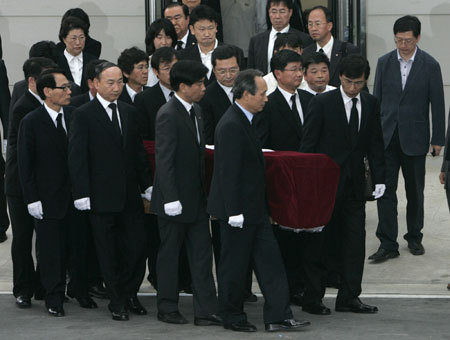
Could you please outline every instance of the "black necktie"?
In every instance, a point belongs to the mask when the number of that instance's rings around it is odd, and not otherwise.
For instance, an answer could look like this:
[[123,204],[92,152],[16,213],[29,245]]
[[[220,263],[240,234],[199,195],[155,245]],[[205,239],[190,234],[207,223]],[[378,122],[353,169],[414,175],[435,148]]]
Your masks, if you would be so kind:
[[190,117],[193,124],[195,133],[196,139],[198,142],[197,126],[196,128],[195,111],[193,106],[192,106],[189,112],[190,113]]
[[57,130],[61,137],[63,138],[64,142],[67,142],[67,134],[63,126],[62,121],[63,114],[61,113],[59,113],[56,119],[57,125]]
[[349,124],[350,134],[352,145],[353,146],[355,146],[357,140],[358,134],[359,120],[358,116],[357,103],[358,99],[356,98],[352,98],[353,105],[352,106],[350,116]]
[[176,50],[182,50],[183,48],[183,41],[177,41],[176,44]]
[[112,124],[115,131],[121,136],[122,134],[119,123],[118,119],[117,110],[117,105],[114,103],[110,103],[108,106],[111,108],[112,112]]
[[319,52],[325,54],[324,50],[321,48],[320,47]]
[[172,91],[169,93],[169,97],[172,98],[174,95],[174,91]]
[[294,116],[294,118],[299,127],[302,127],[302,123],[301,120],[296,104],[296,93],[295,93],[291,96],[292,104],[292,113]]

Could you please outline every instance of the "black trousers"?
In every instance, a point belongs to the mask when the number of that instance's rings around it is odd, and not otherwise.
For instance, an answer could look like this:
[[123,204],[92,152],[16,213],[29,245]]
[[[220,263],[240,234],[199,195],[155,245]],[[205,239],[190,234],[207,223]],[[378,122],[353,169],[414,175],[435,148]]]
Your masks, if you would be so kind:
[[336,199],[335,205],[330,223],[325,227],[335,231],[327,235],[335,235],[334,242],[337,244],[339,251],[337,259],[338,266],[337,268],[341,278],[341,284],[339,288],[337,297],[336,304],[345,304],[348,300],[356,298],[361,294],[361,285],[363,273],[365,254],[365,201],[356,199],[351,181],[347,181],[343,186],[340,194]]
[[[3,170],[0,174],[0,233],[2,233],[6,232],[9,226],[10,222],[8,217],[7,208],[7,202],[5,194],[4,185],[4,164],[3,166]],[[0,161],[4,162],[3,159]]]
[[219,307],[224,323],[228,324],[248,319],[243,309],[245,293],[246,280],[249,264],[253,261],[255,273],[265,299],[264,310],[264,323],[278,322],[292,317],[292,312],[289,305],[289,290],[285,270],[278,245],[273,234],[272,228],[267,217],[267,223],[256,225],[244,224],[243,228],[230,227],[226,221],[220,221],[222,243],[219,267],[218,285],[219,299]]
[[212,273],[212,255],[211,240],[207,213],[199,213],[196,221],[192,223],[180,223],[158,216],[158,222],[161,240],[157,261],[157,274],[158,284],[157,303],[158,311],[162,313],[167,313],[178,311],[178,301],[179,297],[178,280],[179,256],[182,245],[185,243],[192,279],[194,314],[197,317],[205,317],[217,313],[217,305],[216,290]]
[[117,311],[125,307],[126,299],[137,294],[138,291],[145,275],[145,253],[147,245],[146,241],[143,218],[143,211],[135,211],[133,212],[109,213],[101,213],[91,212],[90,217],[97,253],[101,271],[110,300],[109,306],[112,310]]
[[424,196],[425,174],[425,163],[426,155],[418,156],[409,156],[403,153],[401,149],[397,128],[389,145],[385,151],[386,171],[386,190],[384,196],[377,200],[377,204],[379,221],[376,234],[381,243],[379,247],[388,250],[398,250],[397,236],[398,236],[397,204],[398,202],[396,194],[399,172],[401,167],[405,183],[405,187],[407,202],[406,212],[407,232],[404,236],[405,240],[409,241],[421,242],[423,235],[421,231],[424,224]]
[[13,234],[11,250],[13,269],[13,292],[14,296],[25,295],[31,298],[36,290],[41,289],[40,276],[38,266],[35,267],[34,260],[32,254],[32,249],[33,235],[35,227],[33,217],[28,212],[27,207],[24,202],[22,197],[18,196],[7,196],[9,211],[11,219],[12,234]]

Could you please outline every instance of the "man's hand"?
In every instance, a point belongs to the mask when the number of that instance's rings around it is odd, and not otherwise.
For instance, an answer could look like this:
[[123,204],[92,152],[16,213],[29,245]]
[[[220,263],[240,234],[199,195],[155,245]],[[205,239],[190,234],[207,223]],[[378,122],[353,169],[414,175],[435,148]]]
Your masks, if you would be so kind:
[[439,176],[439,179],[441,184],[445,184],[445,176],[446,178],[445,172],[441,172]]
[[151,185],[149,188],[148,187],[142,195],[141,193],[141,197],[147,200],[147,201],[151,201],[152,191],[153,187]]
[[180,201],[173,201],[175,202],[171,202],[164,204],[164,209],[165,213],[169,216],[176,216],[181,214],[182,212],[182,206]]
[[385,184],[376,184],[375,186],[375,190],[372,194],[376,200],[380,198],[384,195],[386,188]]
[[433,156],[439,156],[440,153],[442,149],[442,146],[436,145],[430,145],[430,152],[432,153],[433,149],[435,151]]
[[31,203],[27,206],[29,214],[36,219],[40,219],[39,220],[43,219],[43,209],[41,201],[38,201]]
[[244,218],[243,214],[239,214],[241,215],[230,216],[228,222],[230,226],[239,228],[243,228]]
[[74,205],[76,209],[81,211],[90,210],[91,208],[90,199],[89,197],[85,197],[85,198],[78,199],[74,201]]

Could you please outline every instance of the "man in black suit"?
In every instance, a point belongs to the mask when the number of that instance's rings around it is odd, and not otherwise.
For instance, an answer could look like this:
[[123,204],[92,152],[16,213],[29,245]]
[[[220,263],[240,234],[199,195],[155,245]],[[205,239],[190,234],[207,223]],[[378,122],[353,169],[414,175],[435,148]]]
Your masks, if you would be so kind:
[[270,73],[270,61],[272,57],[275,40],[280,33],[293,33],[297,34],[303,43],[303,47],[305,47],[312,43],[311,38],[305,33],[290,27],[289,22],[292,15],[292,9],[293,7],[292,0],[269,0],[267,3],[267,9],[270,20],[272,24],[272,28],[264,32],[257,34],[250,39],[248,53],[248,67],[258,69],[265,74]]
[[[2,122],[3,130],[6,139],[7,134],[9,110],[10,98],[9,84],[8,80],[6,67],[4,61],[0,58],[0,118]],[[1,243],[7,240],[6,232],[9,226],[9,220],[6,207],[6,199],[4,189],[4,184],[5,162],[2,156],[0,162],[0,231],[0,243]],[[1,47],[1,39],[0,41],[0,49]],[[0,135],[0,141],[1,139],[1,133]]]
[[34,295],[36,299],[42,299],[44,294],[40,282],[38,271],[38,265],[35,269],[32,253],[32,244],[34,228],[34,223],[33,219],[29,214],[23,198],[23,194],[19,179],[17,164],[17,137],[21,120],[29,113],[43,104],[42,99],[37,95],[36,80],[42,71],[47,68],[58,67],[52,60],[45,58],[30,58],[25,62],[23,67],[25,79],[28,81],[28,89],[15,104],[10,116],[6,158],[5,179],[5,191],[7,198],[13,236],[11,252],[13,267],[13,293],[16,298],[16,303],[18,307],[23,308],[31,307],[31,297]]
[[243,310],[246,276],[251,261],[265,299],[264,318],[266,331],[294,330],[309,324],[309,322],[294,320],[289,304],[289,296],[287,280],[279,249],[269,223],[269,214],[266,203],[265,180],[265,163],[263,154],[252,124],[253,116],[262,110],[267,100],[266,93],[267,88],[261,72],[257,70],[246,70],[239,74],[233,86],[235,102],[226,112],[216,128],[215,139],[214,169],[208,203],[208,212],[219,220],[221,231],[221,251],[218,280],[219,294],[219,306],[225,329],[246,332],[256,332],[256,327],[247,321],[247,316]]
[[[179,52],[178,56],[180,60],[193,60],[201,62],[208,68],[208,72],[205,81],[206,86],[210,84],[215,80],[215,76],[213,72],[213,68],[211,60],[212,54],[215,48],[221,44],[216,38],[217,28],[217,14],[208,5],[201,5],[195,8],[194,8],[190,15],[190,29],[196,38],[197,40],[197,44]],[[236,47],[239,57],[238,61],[240,65],[244,59],[243,52],[240,48]]]
[[75,110],[69,141],[69,166],[73,187],[74,205],[79,210],[90,210],[90,218],[101,270],[110,299],[109,309],[114,320],[129,320],[128,310],[136,314],[146,314],[146,310],[140,303],[136,295],[145,274],[145,234],[143,222],[143,205],[140,193],[149,201],[151,194],[151,177],[148,158],[138,131],[136,110],[131,106],[117,100],[123,88],[122,71],[114,63],[104,62],[97,66],[94,82],[97,92],[96,98]]
[[145,52],[133,46],[132,48],[126,49],[121,53],[118,59],[118,65],[122,70],[124,77],[124,86],[119,100],[131,105],[133,105],[136,95],[140,93],[147,88],[146,86],[148,78],[148,57]]
[[206,210],[203,121],[200,108],[196,103],[203,97],[205,90],[204,79],[208,70],[202,63],[192,61],[180,61],[172,67],[170,74],[170,82],[175,94],[169,102],[161,107],[156,118],[155,149],[156,169],[154,183],[154,190],[151,203],[152,211],[157,214],[161,240],[157,261],[158,294],[157,296],[158,320],[169,323],[184,324],[188,322],[178,311],[178,262],[181,245],[185,242],[192,278],[195,324],[200,326],[213,325],[221,325],[221,321],[217,314],[216,290],[212,273],[212,256],[208,217]]
[[[46,292],[45,301],[47,310],[50,315],[59,317],[65,315],[63,305],[65,294],[67,262],[69,243],[81,237],[82,232],[77,224],[76,215],[72,202],[69,173],[67,162],[67,132],[70,126],[72,107],[63,108],[70,102],[70,84],[61,69],[48,69],[41,74],[37,80],[37,90],[44,104],[24,117],[20,126],[17,151],[19,175],[25,202],[29,213],[34,219],[37,237],[37,242],[41,281]],[[71,283],[80,305],[86,308],[97,308],[96,304],[87,294],[87,285],[77,275],[83,275],[84,269],[72,262],[70,268],[72,276],[71,280],[78,283]],[[83,258],[86,265],[86,255],[78,251],[71,255],[79,260]]]
[[334,210],[330,221],[325,228],[326,237],[332,236],[339,247],[338,261],[342,283],[339,288],[336,303],[335,310],[341,312],[374,313],[378,311],[377,307],[364,304],[359,298],[365,257],[365,203],[364,192],[365,182],[364,157],[368,158],[375,185],[374,197],[377,199],[383,196],[385,188],[385,174],[384,151],[378,100],[363,90],[370,71],[368,63],[362,56],[351,55],[341,60],[340,68],[341,88],[314,97],[311,101],[308,110],[300,148],[300,152],[328,154],[340,167],[340,175]]
[[164,18],[165,18],[171,21],[175,29],[178,39],[175,47],[176,51],[185,49],[195,44],[197,41],[194,35],[190,32],[189,27],[189,10],[187,6],[181,3],[170,3],[164,10]]
[[333,37],[331,33],[333,26],[331,10],[323,6],[315,6],[309,11],[308,18],[308,27],[310,36],[316,43],[304,48],[303,55],[305,57],[314,52],[321,52],[327,55],[327,56],[330,61],[329,73],[330,77],[329,85],[336,87],[340,86],[340,80],[338,66],[341,59],[348,55],[355,54],[360,54],[359,48],[348,42],[341,41]]
[[85,92],[85,93],[74,96],[72,96],[70,101],[70,105],[75,107],[79,107],[86,103],[87,103],[94,99],[97,93],[94,84],[95,74],[96,76],[95,70],[96,66],[105,61],[105,60],[94,59],[87,63],[83,70],[84,74],[84,78],[90,91]]

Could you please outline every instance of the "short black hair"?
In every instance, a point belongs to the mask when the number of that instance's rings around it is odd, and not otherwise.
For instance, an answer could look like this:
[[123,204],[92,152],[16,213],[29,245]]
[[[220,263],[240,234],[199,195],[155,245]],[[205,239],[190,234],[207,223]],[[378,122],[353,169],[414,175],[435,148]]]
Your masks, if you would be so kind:
[[303,60],[301,55],[291,50],[282,50],[275,54],[272,58],[270,64],[271,70],[274,74],[275,77],[275,75],[274,71],[279,70],[283,71],[288,64],[294,62],[299,62],[303,65]]
[[88,33],[90,26],[90,20],[88,15],[83,9],[79,8],[74,8],[67,10],[64,14],[61,20],[61,24],[67,17],[73,16],[71,17],[76,17],[80,19],[86,24],[87,28],[86,34],[88,34]]
[[86,83],[88,79],[89,80],[93,81],[96,76],[96,71],[95,73],[96,66],[104,62],[107,62],[107,60],[103,60],[96,59],[89,61],[83,68],[84,78],[86,79]]
[[170,20],[163,18],[159,18],[154,21],[149,27],[146,34],[145,39],[146,51],[148,55],[152,55],[155,51],[154,40],[157,35],[162,31],[164,31],[164,33],[172,38],[172,47],[175,47],[177,40],[177,35],[174,27]]
[[206,5],[200,5],[196,7],[195,7],[190,14],[190,20],[189,24],[193,26],[197,21],[202,20],[206,20],[211,21],[217,23],[217,15],[215,11],[210,7]]
[[[139,63],[142,61],[146,61],[148,65],[148,55],[143,51],[136,47],[130,47],[132,48],[125,49],[120,55],[118,59],[117,64],[122,71],[124,73],[130,74],[134,70],[134,65]],[[124,82],[127,82],[127,77],[124,75]]]
[[163,47],[157,50],[156,50],[151,59],[151,67],[159,71],[159,67],[162,62],[171,63],[174,57],[177,58],[176,51],[171,47]]
[[360,78],[363,74],[366,81],[370,74],[370,67],[368,61],[364,57],[360,55],[353,54],[347,56],[343,58],[339,64],[339,75],[344,75],[351,79]]
[[59,38],[62,43],[64,43],[64,39],[66,38],[70,31],[75,29],[79,29],[83,30],[84,34],[87,36],[88,32],[88,29],[86,23],[81,20],[80,18],[72,16],[68,16],[61,24],[59,34]]
[[229,59],[233,57],[235,57],[238,65],[240,65],[240,59],[238,51],[236,46],[223,44],[219,46],[215,49],[214,50],[211,57],[211,62],[213,67],[217,66],[216,65],[216,61],[218,60],[222,60]]
[[29,58],[38,57],[43,57],[48,58],[56,62],[57,58],[56,45],[53,41],[45,40],[36,43],[32,45],[29,51]]
[[400,32],[400,33],[405,32],[412,31],[415,38],[417,38],[421,33],[421,23],[419,19],[415,16],[407,15],[396,20],[393,27],[394,35],[395,35]]
[[302,49],[303,47],[303,42],[299,35],[298,35],[294,33],[280,33],[274,42],[274,46],[273,50],[275,51],[279,51],[282,47],[287,46],[293,49],[298,48]]
[[306,75],[309,65],[314,64],[325,63],[327,66],[329,70],[330,66],[330,62],[326,54],[319,52],[313,52],[303,59],[303,64],[304,72]]
[[249,92],[251,94],[255,96],[257,89],[255,78],[258,77],[263,77],[263,73],[259,70],[253,69],[246,69],[248,70],[241,71],[238,75],[234,83],[232,90],[235,99],[241,99],[245,91]]
[[108,61],[106,61],[99,63],[95,68],[95,79],[96,77],[99,81],[101,76],[101,75],[106,69],[114,67],[118,67],[117,65],[113,63]]
[[307,19],[309,19],[309,14],[314,10],[322,10],[325,16],[326,20],[327,23],[332,22],[333,22],[332,12],[326,7],[325,6],[317,5],[306,11],[305,11]]
[[267,13],[271,6],[273,4],[277,5],[281,3],[286,5],[287,8],[288,6],[288,9],[292,9],[293,7],[293,1],[291,0],[267,0],[266,9],[266,11]]
[[185,4],[181,3],[171,3],[165,7],[164,11],[164,13],[166,9],[177,7],[181,7],[186,19],[189,15],[189,9]]
[[39,76],[36,81],[36,86],[39,97],[43,100],[47,99],[44,92],[44,88],[54,88],[56,87],[56,83],[55,79],[54,74],[63,74],[64,76],[64,72],[62,69],[56,68],[51,68],[43,71]]
[[171,86],[174,91],[178,91],[180,83],[183,83],[190,86],[206,77],[209,69],[200,62],[189,60],[181,60],[174,64],[170,72],[170,82]]
[[25,79],[26,81],[30,77],[37,79],[44,69],[54,68],[58,68],[58,66],[55,62],[48,58],[42,57],[34,57],[32,58],[28,58],[23,65],[23,70]]

